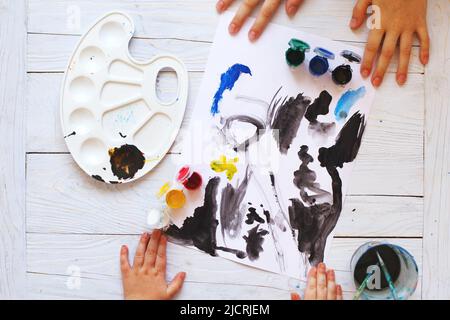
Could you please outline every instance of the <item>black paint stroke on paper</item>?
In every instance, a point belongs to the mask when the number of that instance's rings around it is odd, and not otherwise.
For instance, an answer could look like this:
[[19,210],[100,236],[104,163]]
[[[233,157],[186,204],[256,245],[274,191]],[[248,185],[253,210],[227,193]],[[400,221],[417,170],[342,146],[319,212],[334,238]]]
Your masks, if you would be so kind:
[[270,107],[269,113],[274,112],[274,116],[271,122],[271,126],[275,138],[278,139],[279,145],[279,149],[282,154],[287,154],[288,151],[292,142],[297,135],[297,133],[304,115],[311,102],[310,98],[306,97],[301,93],[295,97],[285,98],[281,103],[281,99],[275,100],[274,105]]
[[260,226],[259,223],[257,226],[252,229],[248,231],[248,235],[244,236],[243,238],[246,242],[247,243],[246,248],[247,255],[250,261],[258,260],[260,253],[264,251],[263,246],[262,246],[264,242],[264,236],[265,236],[270,233],[268,231],[263,229],[259,230],[258,230]]
[[329,112],[329,107],[332,100],[332,96],[324,89],[320,94],[308,108],[305,114],[305,118],[310,122],[308,129],[311,135],[314,137],[317,135],[325,137],[329,135],[335,130],[336,126],[335,122],[327,123],[318,121],[317,118],[320,115],[327,115]]
[[192,217],[187,217],[184,222],[181,229],[174,225],[171,225],[166,232],[168,236],[172,237],[175,240],[184,245],[192,245],[201,250],[213,256],[217,256],[216,250],[219,250],[235,254],[238,258],[242,259],[246,257],[246,253],[242,251],[223,247],[217,247],[216,232],[219,222],[216,218],[217,208],[218,210],[217,199],[218,188],[220,181],[220,177],[214,177],[209,180],[205,190],[205,196],[203,206],[196,208]]
[[245,223],[250,225],[256,222],[261,223],[265,223],[266,221],[260,216],[258,214],[255,207],[250,207],[248,210],[249,212],[246,217]]
[[329,148],[323,148],[319,149],[319,155],[318,159],[323,167],[338,167],[342,168],[344,163],[352,162],[356,158],[361,144],[362,138],[365,128],[365,116],[358,112],[356,112],[346,123],[341,130],[338,136],[337,136],[335,145]]
[[365,117],[357,112],[346,123],[337,137],[335,145],[329,148],[323,148],[319,149],[319,160],[322,167],[325,167],[332,180],[332,186],[333,204],[327,202],[306,207],[300,199],[291,199],[291,205],[289,208],[289,215],[291,224],[298,232],[298,248],[300,252],[308,254],[311,265],[316,265],[323,260],[327,237],[331,234],[336,225],[342,210],[342,182],[337,167],[343,168],[344,163],[348,163],[353,161],[358,153],[365,127]]
[[[226,118],[221,117],[221,122],[223,126],[220,131],[229,145],[231,145],[234,150],[247,150],[250,144],[254,142],[259,140],[259,133],[266,129],[266,125],[263,119],[258,119],[257,117],[242,115],[234,115]],[[254,134],[243,142],[239,143],[232,134],[230,128],[231,130],[232,124],[239,123],[246,123],[254,126],[256,130]]]
[[113,148],[109,150],[111,169],[114,175],[121,179],[132,179],[138,171],[144,167],[145,163],[145,159],[144,155],[136,146],[132,145],[125,144],[118,148]]
[[252,173],[251,169],[247,166],[245,176],[241,183],[235,189],[229,182],[227,185],[222,191],[221,197],[220,214],[221,231],[225,242],[225,235],[233,239],[237,237],[240,233],[245,212],[241,207],[243,199],[244,199]]
[[[307,145],[303,145],[298,153],[299,158],[301,162],[299,169],[294,172],[294,177],[293,182],[296,187],[300,190],[300,197],[302,200],[310,205],[312,205],[319,201],[331,201],[331,194],[325,190],[323,190],[318,182],[316,182],[317,176],[316,172],[310,169],[308,165],[314,161],[313,157],[308,153],[309,149]],[[308,190],[313,192],[312,196],[308,194]]]

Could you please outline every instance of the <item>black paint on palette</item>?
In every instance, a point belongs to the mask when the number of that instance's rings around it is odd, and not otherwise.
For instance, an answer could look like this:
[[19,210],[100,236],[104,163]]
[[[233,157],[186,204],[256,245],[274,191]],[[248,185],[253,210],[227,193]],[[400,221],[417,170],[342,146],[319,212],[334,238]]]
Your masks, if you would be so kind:
[[245,176],[241,183],[235,188],[228,182],[227,185],[222,191],[221,198],[220,213],[221,233],[225,240],[225,235],[233,239],[235,238],[240,234],[244,217],[245,211],[241,209],[242,202],[245,196],[252,173],[249,167],[247,167]]
[[[303,117],[307,109],[311,102],[310,98],[306,97],[300,93],[295,97],[285,98],[281,103],[281,99],[276,100],[269,110],[269,118],[273,114],[275,114],[271,123],[271,128],[277,131],[273,131],[274,136],[279,142],[279,149],[282,154],[287,154],[289,147],[296,136]],[[282,104],[278,107],[280,103]]]
[[64,139],[68,138],[69,137],[77,135],[76,134],[76,133],[74,130],[73,132],[65,136],[64,135]]
[[[381,257],[390,275],[393,282],[397,280],[400,274],[401,268],[401,264],[400,259],[398,255],[393,248],[387,245],[382,244],[371,248],[364,253],[357,262],[355,268],[354,273],[354,277],[357,283],[360,284],[364,281],[368,271],[368,267],[376,265],[380,266],[379,261],[377,256],[377,252]],[[382,290],[388,288],[388,283],[382,271],[381,274],[380,288],[375,290]]]
[[205,190],[205,196],[203,206],[196,208],[192,217],[186,218],[181,228],[174,225],[171,225],[166,232],[168,236],[169,236],[180,243],[186,245],[192,245],[201,250],[213,256],[217,256],[216,250],[219,250],[235,254],[238,258],[242,259],[246,257],[246,253],[239,250],[223,247],[217,247],[216,233],[219,222],[216,218],[218,208],[217,201],[218,188],[220,181],[220,177],[214,177],[209,180]]
[[93,178],[98,181],[103,182],[105,182],[103,178],[101,176],[97,175],[92,175],[92,179]]
[[246,242],[247,243],[246,248],[247,255],[250,261],[253,261],[258,259],[260,255],[260,253],[264,251],[263,246],[264,240],[264,236],[268,235],[269,233],[268,231],[263,229],[259,230],[260,225],[258,224],[257,226],[252,229],[248,231],[248,235],[243,237]]
[[121,179],[132,179],[138,171],[144,167],[145,163],[145,159],[144,155],[136,146],[132,145],[125,144],[118,148],[113,148],[109,150],[111,169],[114,175]]
[[297,241],[299,251],[309,255],[309,260],[312,265],[316,265],[323,260],[325,247],[327,238],[335,227],[339,218],[342,208],[342,184],[337,167],[343,167],[344,163],[348,163],[353,161],[358,153],[365,126],[364,116],[357,112],[346,123],[337,137],[335,145],[329,148],[323,148],[319,149],[319,160],[322,167],[325,167],[331,178],[332,184],[332,203],[327,202],[319,204],[315,204],[308,207],[303,204],[299,199],[291,199],[291,204],[289,208],[289,217],[292,227],[298,231]]

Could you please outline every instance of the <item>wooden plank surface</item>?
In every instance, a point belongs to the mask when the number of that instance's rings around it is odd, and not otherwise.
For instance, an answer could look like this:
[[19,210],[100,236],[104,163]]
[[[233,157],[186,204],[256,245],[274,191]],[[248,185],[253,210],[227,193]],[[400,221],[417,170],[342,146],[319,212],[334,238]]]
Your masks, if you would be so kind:
[[[377,93],[361,149],[357,159],[349,190],[349,194],[365,194],[423,196],[423,121],[424,117],[423,74],[412,74],[407,85],[402,89],[398,89],[393,75],[388,77],[385,84]],[[59,94],[62,75],[56,74],[29,74],[29,82],[27,120],[28,131],[27,136],[27,152],[68,152],[60,125],[59,108]],[[191,81],[187,111],[180,134],[171,150],[174,154],[182,152],[184,132],[191,121],[194,104],[201,83],[202,73],[190,72]]]
[[[157,54],[172,54],[178,56],[186,65],[188,71],[200,72],[204,71],[211,46],[210,42],[199,42],[177,39],[146,39],[134,38],[130,44],[130,52],[133,57],[138,60],[145,61]],[[77,36],[38,34],[30,34],[28,38],[28,72],[64,72],[73,50],[81,36]],[[409,73],[424,73],[424,68],[418,59],[419,48],[414,47],[412,53],[411,61],[409,69]],[[389,66],[387,73],[396,73],[398,65],[398,55],[395,55],[392,62]],[[347,41],[346,43],[353,46],[364,47],[364,43],[356,43]]]
[[[145,230],[146,211],[152,206],[151,197],[155,190],[173,170],[182,151],[182,140],[178,138],[169,155],[156,170],[133,184],[109,186],[96,182],[81,171],[67,152],[59,122],[59,96],[63,70],[78,38],[97,17],[113,9],[123,10],[131,14],[136,23],[136,37],[130,45],[131,54],[140,59],[146,59],[157,53],[169,52],[180,56],[189,67],[191,82],[189,102],[183,129],[188,127],[218,19],[214,7],[216,0],[102,1],[28,0],[28,46],[27,137],[27,252],[28,298],[83,299],[122,298],[117,256],[121,243],[134,248],[138,234]],[[404,246],[415,256],[422,271],[423,221],[423,165],[425,97],[423,68],[417,58],[418,48],[415,44],[408,84],[400,90],[395,83],[396,58],[390,67],[386,82],[377,94],[356,166],[341,219],[338,225],[329,263],[338,270],[338,277],[344,286],[345,295],[348,299],[354,290],[349,269],[350,257],[359,245],[373,238],[395,237],[391,242]],[[225,299],[285,299],[289,297],[289,281],[285,277],[250,268],[221,258],[213,258],[197,251],[170,244],[169,250],[169,276],[182,269],[188,271],[187,283],[179,298],[202,299],[208,298]],[[276,15],[274,22],[360,46],[366,42],[367,30],[352,32],[347,26],[355,0],[307,0],[298,17],[290,21],[282,11]],[[67,289],[68,267],[80,267],[81,288],[73,290]],[[445,259],[437,260],[430,250],[431,261],[440,263],[440,270],[445,268]],[[414,298],[420,298],[423,290],[420,282]],[[428,274],[431,285],[437,276]],[[439,245],[443,246],[441,234]]]
[[[103,297],[117,299],[122,297],[118,259],[118,253],[122,244],[128,245],[132,254],[135,250],[139,235],[68,235],[29,234],[27,238],[28,248],[28,260],[27,269],[30,285],[29,289],[32,297],[37,294],[41,298],[82,298],[98,299]],[[289,292],[299,283],[284,276],[252,268],[221,258],[213,257],[193,249],[186,248],[170,243],[168,247],[168,278],[170,279],[179,271],[187,271],[186,286],[178,298],[205,299],[289,299]],[[349,263],[354,252],[359,246],[373,239],[346,239],[338,238],[333,241],[330,259],[325,262],[336,270],[337,277],[348,297],[355,290],[350,271]],[[401,245],[415,256],[420,270],[422,265],[421,256],[422,239],[396,239],[395,243]],[[79,289],[68,288],[67,283],[70,273],[75,267],[81,277]],[[415,298],[420,298],[421,292],[420,286],[415,294]],[[380,242],[385,239],[375,239]]]
[[432,46],[429,66],[426,71],[425,83],[426,105],[425,134],[425,191],[424,246],[424,299],[450,299],[450,194],[450,82],[449,78],[450,72],[450,1],[441,1],[429,1],[429,23]]
[[[135,183],[120,185],[106,185],[91,178],[80,170],[69,154],[29,154],[28,158],[27,201],[27,231],[42,233],[67,233],[134,234],[146,231],[146,219],[148,210],[157,205],[154,195],[167,178],[171,176],[176,169],[179,155],[170,155],[152,172]],[[422,233],[422,198],[412,197],[366,196],[347,196],[342,217],[337,228],[337,236],[393,237],[420,237]]]
[[24,292],[25,276],[25,138],[24,128],[25,122],[24,110],[26,91],[26,9],[25,0],[6,0],[0,2],[0,135],[2,139],[0,146],[0,278],[0,299],[8,299],[21,298]]
[[[112,10],[120,10],[129,13],[136,23],[136,36],[143,38],[170,38],[211,42],[214,36],[218,18],[215,8],[216,0],[169,0],[131,1],[111,0],[107,2],[103,0],[81,1],[29,0],[29,32],[34,33],[60,34],[77,35],[81,34],[100,16]],[[294,19],[289,19],[283,10],[279,10],[273,18],[273,22],[336,40],[366,43],[368,32],[366,27],[354,33],[348,26],[355,0],[317,0],[315,1],[305,1],[301,9]],[[231,10],[236,11],[240,2],[236,1]]]

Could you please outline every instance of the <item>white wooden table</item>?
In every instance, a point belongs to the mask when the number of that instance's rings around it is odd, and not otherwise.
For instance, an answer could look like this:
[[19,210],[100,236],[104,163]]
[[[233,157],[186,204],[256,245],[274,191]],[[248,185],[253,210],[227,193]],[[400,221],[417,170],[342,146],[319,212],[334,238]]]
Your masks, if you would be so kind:
[[[118,186],[106,186],[85,175],[73,161],[64,143],[59,122],[59,97],[64,68],[79,36],[97,17],[111,10],[123,10],[132,15],[137,25],[136,39],[130,45],[134,57],[147,58],[162,51],[176,54],[187,64],[191,80],[189,109],[183,126],[188,124],[218,19],[214,8],[216,0],[110,1],[0,0],[0,225],[0,298],[24,297],[41,299],[60,298],[121,299],[122,295],[118,259],[120,244],[128,244],[133,249],[141,232],[145,231],[146,210],[150,207],[150,195],[174,169],[173,161],[180,153],[176,143],[171,152],[156,170],[136,183]],[[401,90],[395,83],[396,60],[391,66],[385,82],[376,97],[341,219],[338,225],[329,264],[334,268],[348,298],[354,289],[349,270],[349,258],[359,245],[372,239],[384,239],[403,246],[416,257],[420,270],[420,282],[414,298],[450,298],[450,149],[449,77],[450,71],[450,0],[429,0],[429,22],[433,48],[429,66],[424,70],[418,59],[418,46],[414,47],[408,82]],[[289,299],[289,286],[287,277],[253,269],[176,245],[169,245],[169,277],[182,270],[189,275],[179,298],[206,299]],[[364,47],[368,30],[353,34],[347,26],[354,0],[307,0],[299,15],[290,22],[282,11],[275,17],[275,22]]]

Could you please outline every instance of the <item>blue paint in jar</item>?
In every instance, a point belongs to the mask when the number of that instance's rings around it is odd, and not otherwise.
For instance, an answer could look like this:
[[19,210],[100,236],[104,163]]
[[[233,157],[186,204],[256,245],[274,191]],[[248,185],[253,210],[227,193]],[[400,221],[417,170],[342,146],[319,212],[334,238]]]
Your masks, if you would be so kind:
[[318,47],[314,51],[317,55],[310,61],[309,68],[310,73],[315,76],[321,76],[328,72],[329,68],[329,64],[328,60],[330,59],[334,59],[335,57],[333,53],[323,48]]

